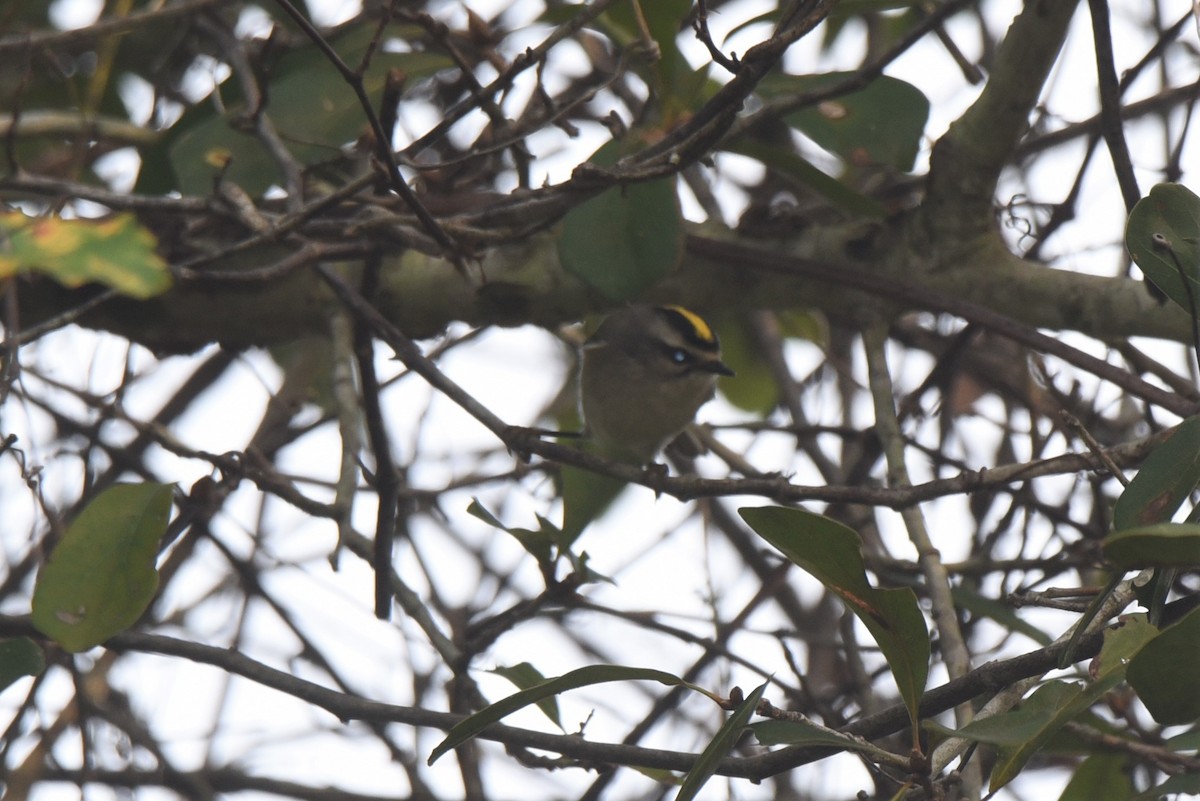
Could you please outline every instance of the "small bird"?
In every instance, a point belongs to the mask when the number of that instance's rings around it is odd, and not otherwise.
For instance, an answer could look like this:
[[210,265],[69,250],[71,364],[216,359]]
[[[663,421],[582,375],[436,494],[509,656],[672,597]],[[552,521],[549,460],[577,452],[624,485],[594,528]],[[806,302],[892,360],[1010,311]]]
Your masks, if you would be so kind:
[[733,371],[721,361],[719,340],[707,322],[696,313],[680,306],[635,305],[610,313],[584,345],[580,380],[581,402],[586,434],[599,453],[622,461],[645,465],[690,423],[700,407],[714,395],[718,375],[733,376]]

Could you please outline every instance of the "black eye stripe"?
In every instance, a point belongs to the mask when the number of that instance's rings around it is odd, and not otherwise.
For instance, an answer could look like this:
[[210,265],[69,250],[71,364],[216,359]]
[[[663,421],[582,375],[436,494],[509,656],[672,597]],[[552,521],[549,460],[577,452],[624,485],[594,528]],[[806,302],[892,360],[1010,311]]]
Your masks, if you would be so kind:
[[662,355],[669,363],[669,368],[674,378],[684,378],[698,373],[707,375],[713,372],[708,365],[719,363],[689,351],[685,348],[659,343],[659,349]]
[[686,312],[674,307],[658,307],[657,311],[666,322],[688,343],[702,352],[714,354],[719,353],[719,342],[703,320],[690,311]]

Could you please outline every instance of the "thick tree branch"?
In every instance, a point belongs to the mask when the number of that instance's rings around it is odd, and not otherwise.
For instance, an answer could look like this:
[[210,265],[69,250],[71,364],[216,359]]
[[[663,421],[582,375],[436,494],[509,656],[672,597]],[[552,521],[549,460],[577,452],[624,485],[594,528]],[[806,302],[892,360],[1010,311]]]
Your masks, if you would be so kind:
[[936,250],[953,250],[969,243],[993,228],[992,204],[996,186],[1003,168],[1011,162],[1012,154],[1029,127],[1030,114],[1040,98],[1045,81],[1056,60],[1077,4],[1077,0],[1030,0],[1016,18],[996,53],[995,65],[979,98],[949,129],[932,150],[927,193],[922,213],[930,244]]
[[[889,280],[907,284],[916,297],[905,302],[908,308],[932,308],[919,300],[922,290],[955,296],[1033,328],[1076,331],[1103,340],[1143,336],[1187,342],[1192,334],[1185,314],[1172,306],[1161,306],[1145,293],[1141,282],[1052,269],[1014,256],[998,237],[987,236],[949,260],[957,269],[928,270],[932,263],[906,235],[887,226],[852,223],[808,228],[790,240],[738,244],[725,230],[709,226],[692,228],[685,264],[646,293],[646,299],[685,303],[699,309],[753,309],[816,308],[841,319],[857,310],[862,295],[836,289],[849,286],[887,298],[881,287]],[[232,347],[263,346],[322,333],[332,293],[305,265],[321,260],[367,255],[382,245],[349,242],[342,244],[312,244],[299,250],[273,246],[245,252],[224,262],[222,272],[181,284],[161,297],[142,303],[117,296],[81,317],[80,324],[117,333],[159,351],[191,351],[216,340]],[[374,305],[391,322],[412,338],[430,337],[455,320],[478,325],[535,324],[550,328],[605,308],[580,280],[562,270],[552,236],[541,236],[519,245],[490,249],[478,265],[487,279],[481,283],[454,270],[449,262],[412,251],[386,259]],[[91,297],[88,291],[68,291],[42,280],[19,288],[24,320],[31,325]],[[844,275],[876,275],[882,280],[851,283]],[[866,246],[872,252],[868,260],[847,255]],[[273,280],[255,280],[238,264],[253,265],[254,273]],[[344,267],[347,280],[356,281],[359,267]],[[764,270],[764,260],[778,265]]]

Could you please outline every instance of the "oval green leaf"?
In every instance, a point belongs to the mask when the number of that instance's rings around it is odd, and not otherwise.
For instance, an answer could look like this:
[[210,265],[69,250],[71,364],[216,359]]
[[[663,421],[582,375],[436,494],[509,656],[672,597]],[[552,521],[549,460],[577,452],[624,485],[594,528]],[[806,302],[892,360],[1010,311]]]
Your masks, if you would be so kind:
[[[674,178],[665,178],[610,188],[573,209],[566,215],[558,242],[558,252],[563,268],[597,290],[612,302],[633,299],[678,267],[683,255],[683,225]],[[614,165],[627,145],[614,141],[605,145],[592,157],[591,162],[604,166]]]
[[[741,409],[765,416],[780,402],[779,386],[761,347],[757,344],[749,328],[749,322],[740,316],[721,319],[717,325],[722,346],[722,360],[737,374],[735,379],[721,379],[718,384],[719,391],[724,398]],[[792,310],[775,313],[781,336],[788,340],[802,340],[822,348],[828,346],[828,325],[819,312],[808,310]]]
[[[619,45],[621,51],[630,48],[643,49],[645,34],[649,35],[658,51],[655,58],[633,59],[629,66],[645,79],[657,99],[649,114],[653,123],[668,128],[682,113],[695,108],[702,96],[706,81],[707,65],[695,70],[677,46],[681,31],[680,22],[689,16],[692,0],[635,0],[611,4],[592,24]],[[567,23],[584,8],[584,4],[559,6],[549,2],[541,20],[556,25]]]
[[1126,246],[1133,259],[1146,276],[1173,301],[1194,317],[1200,314],[1200,278],[1196,270],[1200,262],[1200,197],[1181,184],[1163,183],[1155,186],[1137,203],[1129,214],[1126,230]]
[[795,746],[828,747],[840,750],[857,751],[872,753],[876,748],[867,742],[822,726],[808,720],[766,720],[749,726],[760,744],[768,746],[778,745]]
[[1162,783],[1142,793],[1131,797],[1129,801],[1160,801],[1165,797],[1173,797],[1180,798],[1200,795],[1200,774],[1194,773],[1172,776]]
[[[162,146],[178,185],[164,188],[160,175],[145,174],[138,191],[175,189],[186,194],[207,195],[217,174],[255,196],[285,179],[278,161],[247,121],[248,112],[236,79],[231,78],[215,90],[222,95],[223,114],[217,112],[218,104],[206,101],[189,109],[169,133]],[[291,156],[302,165],[328,160],[339,155],[342,147],[370,129],[357,95],[318,48],[304,45],[282,56],[272,70],[271,90],[265,110],[277,130],[282,134]],[[380,51],[374,54],[367,72],[362,77],[364,90],[377,109],[390,72],[404,74],[410,84],[444,69],[455,67],[452,59],[439,53],[423,52],[396,53]],[[358,66],[371,43],[375,32],[368,26],[356,26],[350,33],[333,41],[333,46],[346,64]],[[154,154],[161,163],[162,153]]]
[[548,565],[553,562],[554,547],[557,543],[552,533],[545,530],[533,530],[525,528],[505,526],[488,510],[483,506],[477,498],[473,498],[467,509],[468,513],[480,520],[513,536],[522,546],[529,553],[540,563]]
[[973,733],[986,726],[988,731],[994,732],[1007,728],[1009,734],[1020,734],[1009,747],[1001,747],[990,778],[990,788],[993,793],[1019,775],[1030,758],[1045,746],[1061,728],[1087,711],[1110,690],[1125,678],[1128,662],[1159,633],[1141,614],[1123,619],[1122,625],[1105,631],[1102,649],[1093,668],[1094,681],[1081,685],[1052,682],[1040,688],[1016,711],[974,722],[960,730],[960,734],[975,739],[982,739]]
[[[498,666],[491,671],[509,680],[520,690],[530,689],[546,681],[545,676],[533,665],[527,661],[511,666]],[[536,702],[539,709],[559,728],[563,728],[556,698],[550,697]]]
[[1061,681],[1051,681],[1039,687],[1015,709],[1001,714],[975,720],[958,730],[950,732],[954,736],[1007,749],[1016,749],[1042,735],[1045,729],[1053,723],[1057,713],[1080,694],[1078,685]]
[[1133,794],[1134,790],[1130,774],[1130,760],[1127,755],[1106,753],[1090,755],[1078,767],[1058,801],[1128,801]]
[[1200,482],[1200,417],[1192,417],[1181,422],[1167,439],[1156,447],[1144,461],[1136,476],[1122,492],[1115,505],[1113,516],[1114,529],[1120,530],[1170,521],[1171,517]]
[[[912,171],[931,107],[922,91],[906,81],[882,75],[862,89],[789,114],[785,118],[787,122],[822,147],[855,166],[886,165],[904,171]],[[757,89],[768,99],[789,97],[823,89],[854,78],[854,73],[836,72],[810,75],[772,75],[761,81]]]
[[722,359],[736,374],[736,380],[721,380],[719,385],[721,394],[728,401],[741,409],[765,416],[778,404],[780,395],[778,385],[767,361],[753,341],[744,321],[739,317],[719,326],[722,349]]
[[1175,624],[1165,629],[1153,640],[1145,645],[1129,663],[1126,678],[1156,721],[1163,725],[1178,725],[1194,723],[1200,718],[1200,695],[1196,685],[1200,672],[1200,609],[1195,609]]
[[867,582],[861,551],[861,541],[856,532],[836,521],[804,510],[775,507],[742,508],[738,512],[750,527],[794,563],[811,574],[837,595],[861,621],[874,638],[892,671],[896,684],[914,723],[919,719],[918,708],[927,678],[931,650],[928,630],[914,593],[910,588],[876,589]]
[[45,668],[44,654],[39,646],[26,636],[0,640],[0,693],[9,686],[22,677],[39,675]]
[[155,566],[159,543],[166,529],[174,485],[147,483],[114,485],[97,496],[70,525],[38,576],[32,603],[32,625],[69,651],[76,652],[95,646],[132,625],[144,613],[153,597],[159,581]]
[[887,216],[888,209],[877,200],[859,192],[840,180],[827,174],[799,154],[790,149],[770,146],[743,138],[721,148],[725,151],[746,156],[777,170],[783,175],[803,184],[851,214],[881,219]]
[[555,560],[560,557],[566,560],[575,574],[577,580],[586,583],[601,581],[612,583],[612,579],[589,568],[587,552],[577,554],[570,549],[577,534],[569,536],[544,517],[536,516],[540,527],[535,530],[526,528],[505,526],[477,500],[473,499],[467,510],[469,514],[513,536],[538,562],[544,574],[552,573]]
[[568,465],[561,465],[559,478],[563,509],[563,522],[562,533],[565,545],[569,547],[593,521],[601,517],[629,485],[624,480]]
[[100,219],[64,219],[56,217],[31,218],[19,212],[0,213],[0,239],[6,244],[0,253],[0,279],[28,271],[37,271],[68,287],[74,288],[90,283],[102,284],[133,298],[144,299],[166,292],[172,282],[167,265],[156,252],[157,240],[131,213],[116,214]]
[[1104,539],[1102,547],[1105,558],[1120,570],[1130,570],[1151,567],[1187,567],[1200,566],[1200,525],[1191,524],[1161,523],[1156,525],[1146,526],[1114,532]]

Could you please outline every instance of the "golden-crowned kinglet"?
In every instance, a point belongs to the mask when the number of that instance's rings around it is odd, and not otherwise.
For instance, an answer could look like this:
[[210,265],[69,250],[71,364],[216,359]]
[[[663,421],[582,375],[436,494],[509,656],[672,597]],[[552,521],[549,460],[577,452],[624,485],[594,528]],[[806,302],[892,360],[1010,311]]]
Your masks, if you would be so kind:
[[721,361],[719,341],[706,321],[695,313],[680,306],[653,306],[636,305],[610,313],[584,345],[580,382],[581,401],[586,433],[601,454],[640,465],[648,462],[692,421],[699,408],[713,396],[718,375],[732,376],[734,372]]

